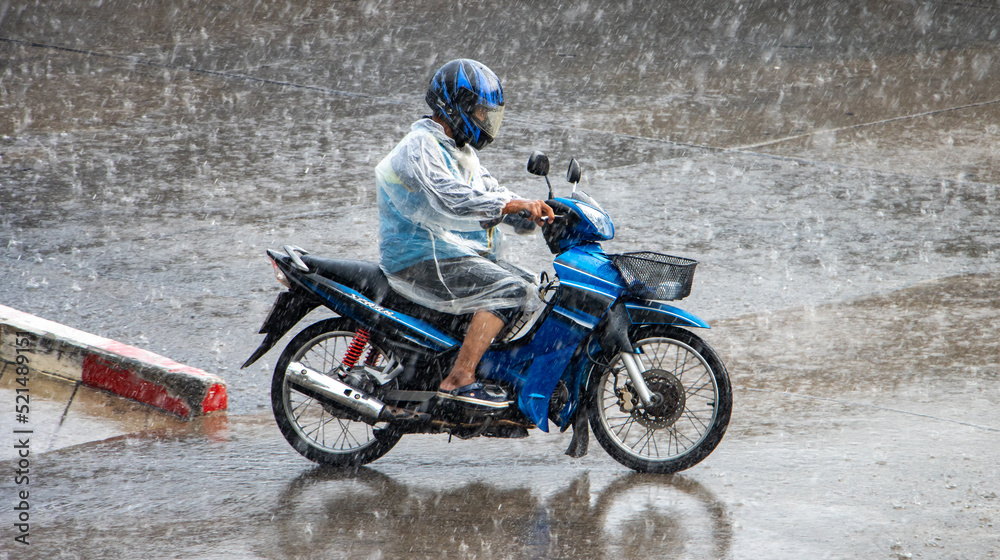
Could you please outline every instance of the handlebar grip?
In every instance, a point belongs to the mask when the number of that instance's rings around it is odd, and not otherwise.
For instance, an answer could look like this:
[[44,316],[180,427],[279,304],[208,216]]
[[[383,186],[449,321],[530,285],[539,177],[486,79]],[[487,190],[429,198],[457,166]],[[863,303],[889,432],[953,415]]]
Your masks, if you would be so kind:
[[[533,221],[531,213],[527,210],[522,210],[517,213],[517,215],[524,219]],[[545,220],[550,224],[551,224],[557,221],[565,219],[565,215],[556,213],[551,220]]]

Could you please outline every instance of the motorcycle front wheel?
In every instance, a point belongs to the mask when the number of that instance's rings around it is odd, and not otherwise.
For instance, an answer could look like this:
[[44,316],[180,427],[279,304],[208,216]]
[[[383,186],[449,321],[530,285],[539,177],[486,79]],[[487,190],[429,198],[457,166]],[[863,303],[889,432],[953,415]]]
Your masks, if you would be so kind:
[[[351,415],[304,393],[286,379],[286,371],[289,363],[295,361],[324,374],[334,376],[341,370],[342,363],[358,327],[351,321],[340,317],[321,321],[309,326],[292,339],[282,353],[275,368],[271,389],[272,409],[281,433],[294,449],[308,459],[318,463],[340,466],[358,466],[372,462],[387,453],[401,439],[401,434],[384,423],[379,423],[374,426],[359,420],[351,419]],[[367,345],[361,357],[370,361],[367,365],[378,368],[386,358],[378,348]]]
[[654,399],[651,406],[643,407],[619,356],[606,368],[595,367],[591,380],[589,420],[596,438],[603,448],[618,462],[637,471],[655,473],[672,473],[688,469],[706,458],[719,444],[728,426],[732,408],[732,390],[727,372],[721,360],[712,348],[697,336],[683,329],[665,325],[639,327],[629,334],[643,366],[643,377]]

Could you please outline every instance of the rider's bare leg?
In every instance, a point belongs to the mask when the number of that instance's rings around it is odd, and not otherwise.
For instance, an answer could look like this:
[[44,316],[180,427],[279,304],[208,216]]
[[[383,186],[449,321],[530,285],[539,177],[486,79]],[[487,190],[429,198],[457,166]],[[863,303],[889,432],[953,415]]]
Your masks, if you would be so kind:
[[494,339],[504,326],[504,321],[492,313],[480,310],[475,313],[470,323],[464,340],[450,374],[442,382],[439,389],[446,392],[475,382],[475,370],[480,360]]

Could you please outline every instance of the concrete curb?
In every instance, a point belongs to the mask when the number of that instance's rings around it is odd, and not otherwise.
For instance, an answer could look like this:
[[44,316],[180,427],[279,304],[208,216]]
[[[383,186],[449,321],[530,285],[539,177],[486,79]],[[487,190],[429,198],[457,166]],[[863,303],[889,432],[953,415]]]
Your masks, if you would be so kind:
[[225,381],[221,377],[181,364],[157,354],[88,333],[0,305],[0,360],[15,363],[18,355],[17,348],[31,348],[30,353],[20,352],[24,356],[29,356],[28,371],[53,375],[129,398],[188,419],[217,411],[225,411],[228,405]]

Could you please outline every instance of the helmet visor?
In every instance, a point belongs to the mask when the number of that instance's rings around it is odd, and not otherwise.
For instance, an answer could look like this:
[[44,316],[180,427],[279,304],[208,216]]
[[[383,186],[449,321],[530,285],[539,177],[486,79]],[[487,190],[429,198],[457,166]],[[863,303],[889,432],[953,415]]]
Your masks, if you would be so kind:
[[499,130],[503,116],[504,106],[491,107],[480,104],[475,106],[470,116],[473,121],[491,140],[495,139]]

